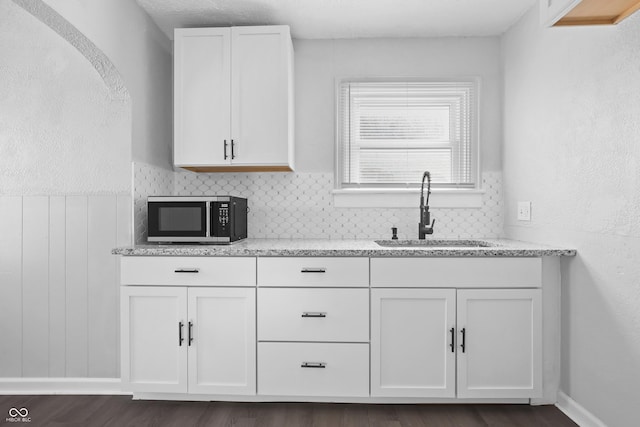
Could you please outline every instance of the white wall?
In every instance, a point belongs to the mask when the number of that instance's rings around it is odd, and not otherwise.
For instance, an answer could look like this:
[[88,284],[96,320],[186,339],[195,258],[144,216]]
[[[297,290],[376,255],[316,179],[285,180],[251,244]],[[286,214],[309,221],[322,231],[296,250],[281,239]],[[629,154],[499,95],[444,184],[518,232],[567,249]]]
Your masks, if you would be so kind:
[[[504,72],[504,147],[503,154],[507,237],[519,239],[577,247],[578,257],[564,261],[562,292],[562,370],[561,389],[586,409],[612,427],[637,425],[638,385],[640,381],[640,223],[638,216],[640,209],[640,54],[640,13],[613,27],[540,28],[535,7],[503,38]],[[531,223],[518,222],[515,216],[517,200],[533,201]]]
[[171,150],[172,138],[172,69],[171,43],[146,13],[132,0],[43,0],[86,36],[111,60],[122,76],[133,102],[132,138],[132,156],[134,161],[140,161],[167,168],[172,164]]
[[0,377],[100,377],[113,378],[119,376],[119,280],[116,257],[109,253],[113,247],[129,244],[131,237],[131,198],[127,195],[21,196],[0,196],[0,338]]
[[0,194],[126,193],[130,191],[131,111],[130,101],[125,97],[114,98],[103,80],[85,57],[55,32],[14,3],[6,1],[0,3],[0,114]]
[[295,92],[296,112],[295,131],[297,172],[333,172],[335,131],[335,79],[346,77],[428,77],[481,76],[480,135],[482,169],[486,171],[499,171],[501,167],[500,149],[502,140],[500,41],[499,37],[473,37],[467,38],[381,39],[327,40],[294,40],[295,60]]
[[162,48],[167,38],[154,39],[157,29],[133,2],[105,0],[101,2],[67,2],[64,7],[74,6],[96,18],[113,10],[108,25],[84,22],[92,30],[102,29],[112,44],[102,43],[114,50],[120,69],[116,69],[99,47],[39,0],[0,1],[0,338],[0,377],[119,377],[118,294],[117,258],[109,253],[113,247],[130,244],[132,232],[131,181],[132,139],[139,156],[168,168],[171,133],[171,62],[169,53]]

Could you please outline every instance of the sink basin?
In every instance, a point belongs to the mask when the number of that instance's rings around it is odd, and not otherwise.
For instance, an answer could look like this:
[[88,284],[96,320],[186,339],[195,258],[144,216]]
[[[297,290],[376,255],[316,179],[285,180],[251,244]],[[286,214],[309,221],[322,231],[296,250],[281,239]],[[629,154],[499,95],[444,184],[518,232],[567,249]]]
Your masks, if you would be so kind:
[[458,240],[436,239],[426,239],[424,240],[376,240],[375,243],[383,247],[399,247],[403,248],[420,247],[434,247],[467,248],[495,247],[496,245],[492,243],[480,240]]

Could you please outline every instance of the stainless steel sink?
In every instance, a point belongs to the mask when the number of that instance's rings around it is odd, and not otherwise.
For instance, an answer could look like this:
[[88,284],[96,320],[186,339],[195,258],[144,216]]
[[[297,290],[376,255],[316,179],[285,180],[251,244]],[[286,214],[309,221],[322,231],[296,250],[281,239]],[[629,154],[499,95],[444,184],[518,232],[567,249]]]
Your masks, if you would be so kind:
[[486,241],[478,240],[459,240],[437,239],[426,239],[424,240],[376,240],[375,243],[383,247],[400,247],[404,248],[419,247],[436,247],[459,248],[471,248],[492,247],[496,247],[497,245]]

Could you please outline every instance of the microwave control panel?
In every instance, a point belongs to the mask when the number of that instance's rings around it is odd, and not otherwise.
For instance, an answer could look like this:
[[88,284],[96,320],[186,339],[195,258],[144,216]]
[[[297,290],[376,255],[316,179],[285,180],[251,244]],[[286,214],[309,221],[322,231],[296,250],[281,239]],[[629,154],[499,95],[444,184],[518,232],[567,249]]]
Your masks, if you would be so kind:
[[229,221],[229,204],[227,203],[221,203],[218,210],[218,220],[219,224],[221,227],[225,227],[228,225]]
[[212,212],[211,213],[211,235],[217,237],[230,237],[230,202],[213,202],[211,205]]
[[230,200],[223,200],[211,202],[210,209],[210,233],[211,237],[227,239],[232,242],[247,237],[247,200],[243,198],[233,197],[229,197]]

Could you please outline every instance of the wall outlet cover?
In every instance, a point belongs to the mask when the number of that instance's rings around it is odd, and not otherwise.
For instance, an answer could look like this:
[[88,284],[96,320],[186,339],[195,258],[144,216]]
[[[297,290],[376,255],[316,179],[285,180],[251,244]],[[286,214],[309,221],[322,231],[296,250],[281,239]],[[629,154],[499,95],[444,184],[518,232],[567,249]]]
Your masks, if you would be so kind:
[[527,201],[520,201],[517,206],[518,210],[517,211],[517,219],[521,221],[530,221],[531,219],[531,202]]

